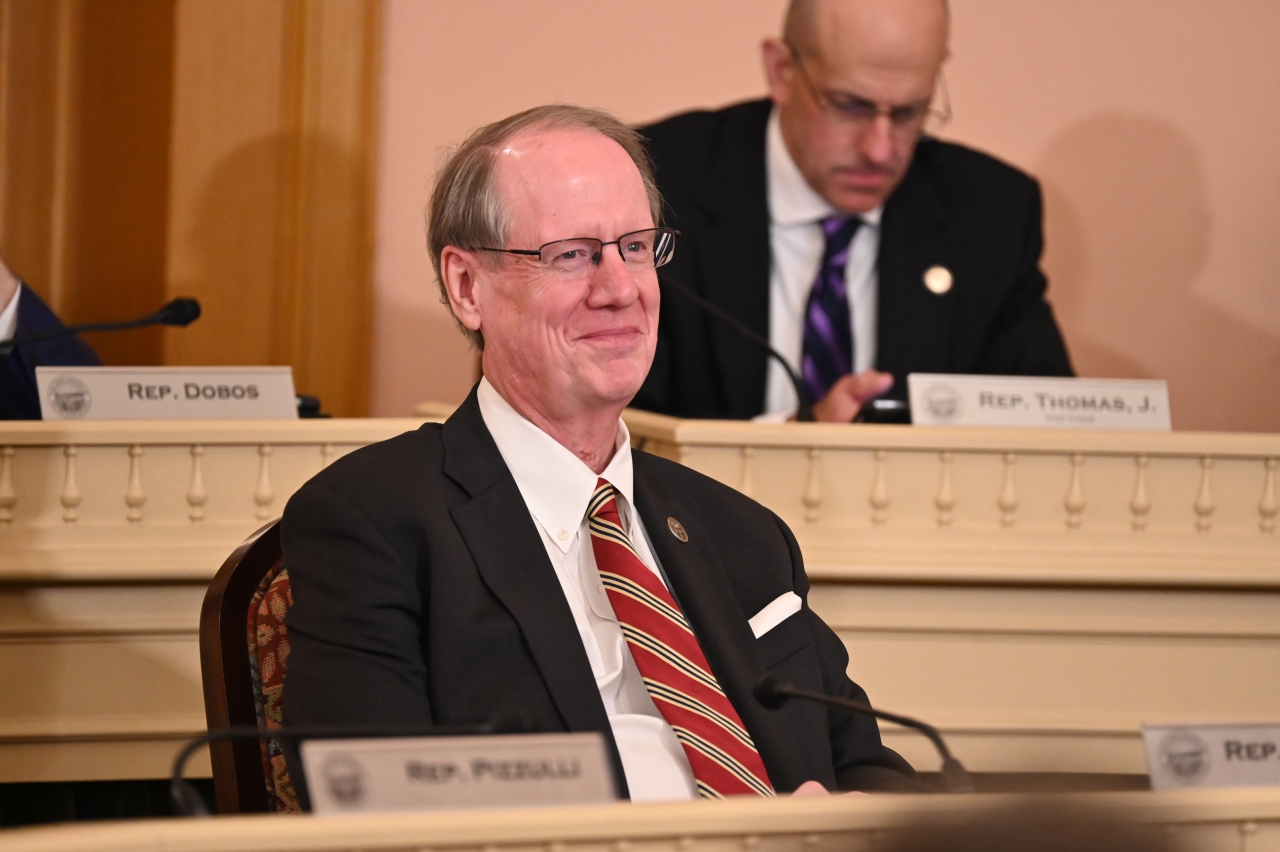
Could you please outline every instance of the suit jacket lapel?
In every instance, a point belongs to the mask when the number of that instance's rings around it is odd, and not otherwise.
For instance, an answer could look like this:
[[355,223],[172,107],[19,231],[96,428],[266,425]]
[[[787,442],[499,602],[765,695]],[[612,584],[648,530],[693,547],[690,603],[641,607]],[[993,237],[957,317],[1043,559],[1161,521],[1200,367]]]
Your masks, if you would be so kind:
[[953,254],[946,242],[943,228],[947,215],[945,207],[917,158],[900,185],[886,202],[882,225],[878,259],[878,336],[877,369],[896,374],[900,386],[895,385],[894,395],[906,397],[905,376],[908,372],[943,372],[947,366],[951,340],[955,299],[954,290],[942,295],[933,294],[923,284],[924,271],[937,264],[955,271]]
[[444,472],[470,494],[473,500],[450,511],[485,583],[516,620],[560,714],[570,731],[600,731],[613,748],[610,725],[571,611],[529,511],[480,414],[475,391],[443,426]]
[[[698,273],[705,286],[704,296],[768,339],[769,275],[770,261],[765,152],[765,130],[771,105],[766,101],[753,111],[739,114],[727,127],[701,202],[710,222],[698,241]],[[767,355],[733,330],[709,319],[718,373],[730,410],[738,417],[750,417],[763,409]]]
[[[800,759],[801,750],[780,716],[763,711],[752,695],[755,684],[766,672],[753,635],[726,572],[713,546],[716,531],[697,527],[697,513],[682,505],[668,487],[643,464],[643,454],[636,453],[634,488],[637,512],[649,534],[655,553],[723,691],[734,706],[751,735],[775,786],[794,786],[810,777],[807,767]],[[674,517],[686,526],[688,541],[683,543],[668,532],[668,517]]]

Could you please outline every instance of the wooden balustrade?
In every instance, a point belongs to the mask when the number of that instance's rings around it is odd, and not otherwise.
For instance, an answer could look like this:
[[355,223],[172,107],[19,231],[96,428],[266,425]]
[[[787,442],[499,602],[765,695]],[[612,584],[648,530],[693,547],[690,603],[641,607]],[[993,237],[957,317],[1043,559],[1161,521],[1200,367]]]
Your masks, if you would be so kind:
[[[797,534],[814,585],[809,602],[846,641],[852,674],[879,704],[939,723],[961,757],[976,771],[1143,772],[1138,729],[1142,722],[1272,719],[1279,704],[1280,636],[1280,537],[1276,533],[1279,436],[1115,433],[681,421],[628,411],[633,438],[647,450],[681,461],[747,493],[780,515]],[[354,448],[416,427],[421,420],[335,420],[326,422],[0,423],[0,684],[0,781],[164,776],[178,742],[204,728],[195,631],[204,585],[238,542],[279,511],[304,480]],[[935,762],[925,743],[887,727],[885,737],[921,767]]]
[[[1087,572],[1098,582],[1124,583],[1172,573],[1169,581],[1280,585],[1280,539],[1276,535],[1276,476],[1280,436],[985,429],[686,421],[630,410],[626,416],[635,441],[649,451],[675,459],[753,496],[789,523],[803,546],[812,577],[883,577],[891,564],[895,575],[944,580],[948,568],[970,568],[979,553],[988,579],[997,579],[1002,564],[1021,574],[1030,568],[1044,572],[1046,581],[1079,579],[1079,574],[1053,574],[1055,565]],[[1045,557],[1029,567],[1027,553]]]
[[264,522],[279,515],[287,499],[306,479],[352,449],[417,427],[423,420],[373,420],[0,423],[0,698],[0,781],[67,780],[166,776],[178,743],[205,729],[197,643],[198,618],[205,585],[237,544]]
[[[1139,732],[1142,722],[1249,721],[1278,718],[1280,681],[1264,673],[1280,670],[1280,538],[1276,533],[1279,436],[1111,432],[682,421],[641,412],[626,413],[634,442],[742,490],[777,513],[797,535],[814,586],[809,601],[850,648],[850,673],[880,706],[921,716],[941,726],[958,755],[977,771],[1145,772]],[[885,726],[885,737],[917,764],[931,765],[927,746],[916,738]]]

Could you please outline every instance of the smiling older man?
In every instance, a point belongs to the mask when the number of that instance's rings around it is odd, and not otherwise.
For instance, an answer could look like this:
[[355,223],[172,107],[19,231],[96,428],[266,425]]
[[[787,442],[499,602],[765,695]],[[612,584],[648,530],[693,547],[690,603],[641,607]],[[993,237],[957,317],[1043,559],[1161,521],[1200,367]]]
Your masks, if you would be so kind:
[[443,725],[475,723],[515,710],[541,731],[598,731],[606,737],[621,784],[634,801],[785,793],[815,781],[829,789],[918,789],[911,767],[882,744],[874,721],[803,704],[768,711],[752,700],[752,686],[768,671],[810,689],[866,700],[845,674],[848,657],[840,640],[807,606],[808,583],[795,540],[779,518],[741,494],[676,464],[633,451],[620,414],[639,388],[654,356],[659,306],[656,268],[671,258],[676,234],[657,225],[661,203],[636,134],[605,113],[568,106],[537,108],[483,128],[465,141],[439,176],[430,209],[429,241],[444,297],[463,331],[481,348],[485,378],[448,421],[351,453],[297,491],[284,513],[283,538],[295,603],[287,618],[293,641],[283,709],[288,723]]

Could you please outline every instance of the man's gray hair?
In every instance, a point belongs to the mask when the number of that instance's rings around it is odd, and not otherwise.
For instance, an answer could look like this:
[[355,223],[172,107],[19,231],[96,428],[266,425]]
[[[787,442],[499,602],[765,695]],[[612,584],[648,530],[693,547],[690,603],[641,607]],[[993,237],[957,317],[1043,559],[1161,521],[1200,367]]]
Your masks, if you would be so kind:
[[[525,130],[568,130],[577,129],[597,131],[620,145],[636,165],[643,180],[655,225],[660,225],[661,200],[642,138],[636,131],[603,110],[560,104],[532,108],[475,130],[448,157],[440,169],[426,213],[428,245],[442,302],[449,307],[448,293],[441,274],[441,254],[448,245],[469,251],[485,247],[504,247],[510,223],[497,187],[496,174],[497,155],[510,139]],[[483,350],[483,335],[464,327],[454,315],[455,323],[477,349]],[[489,262],[496,264],[503,262],[501,256],[494,256]],[[565,234],[567,238],[581,235]]]

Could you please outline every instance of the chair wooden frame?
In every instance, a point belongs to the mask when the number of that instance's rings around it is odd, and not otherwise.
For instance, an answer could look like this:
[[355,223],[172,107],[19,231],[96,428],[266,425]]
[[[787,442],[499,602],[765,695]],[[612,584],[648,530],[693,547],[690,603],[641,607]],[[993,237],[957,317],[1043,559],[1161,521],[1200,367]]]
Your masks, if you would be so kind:
[[[254,532],[228,557],[206,591],[200,618],[199,639],[203,688],[208,729],[212,731],[241,726],[258,727],[247,637],[247,622],[250,603],[263,578],[282,560],[278,518]],[[218,813],[256,813],[269,811],[261,743],[253,740],[223,740],[209,744]]]

